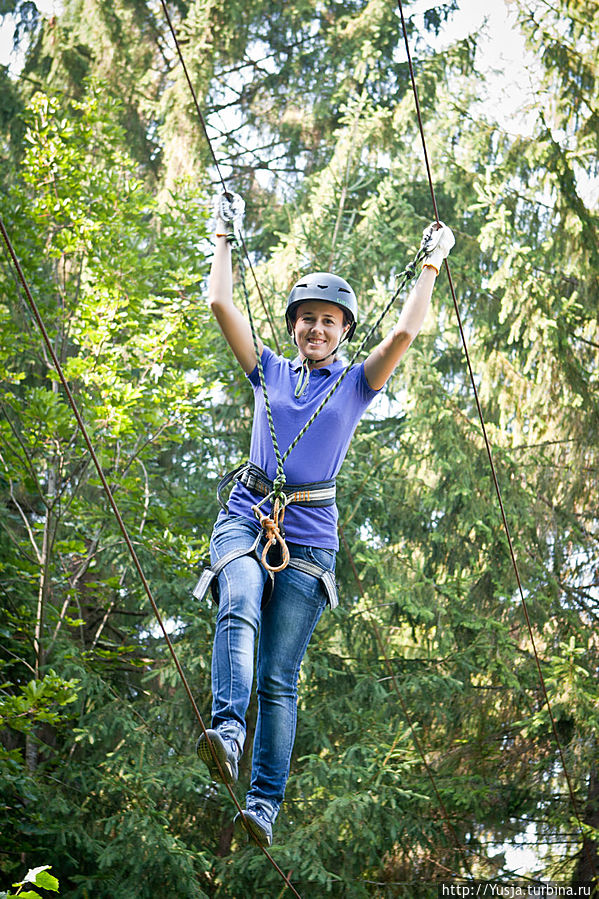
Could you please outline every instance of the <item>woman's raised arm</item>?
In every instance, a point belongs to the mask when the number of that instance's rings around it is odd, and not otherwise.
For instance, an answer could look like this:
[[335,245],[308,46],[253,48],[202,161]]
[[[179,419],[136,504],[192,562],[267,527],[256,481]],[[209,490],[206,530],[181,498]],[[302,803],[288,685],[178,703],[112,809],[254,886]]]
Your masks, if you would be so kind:
[[371,353],[365,361],[364,366],[365,375],[370,387],[377,390],[382,388],[422,327],[430,302],[435,281],[442,263],[455,243],[454,235],[447,226],[433,224],[424,233],[422,248],[428,250],[420,276],[408,296],[395,326]]
[[[211,266],[208,285],[208,302],[211,310],[236,358],[247,375],[255,368],[257,361],[250,325],[246,317],[233,303],[233,285],[231,244],[228,239],[230,227],[219,214],[219,210],[226,208],[221,197],[217,207],[215,234],[215,250]],[[258,349],[261,354],[263,347],[262,343],[258,337]]]

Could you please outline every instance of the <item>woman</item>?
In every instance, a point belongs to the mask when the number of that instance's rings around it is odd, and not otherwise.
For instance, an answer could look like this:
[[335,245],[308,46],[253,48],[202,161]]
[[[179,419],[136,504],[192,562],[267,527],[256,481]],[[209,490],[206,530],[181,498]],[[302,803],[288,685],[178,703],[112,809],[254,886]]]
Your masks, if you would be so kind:
[[[334,569],[338,540],[334,484],[359,418],[386,382],[422,326],[440,266],[455,242],[450,228],[433,224],[425,231],[422,247],[427,252],[421,273],[400,314],[396,325],[363,363],[354,365],[333,396],[285,460],[286,491],[300,500],[285,506],[285,538],[291,562],[273,576],[259,560],[265,538],[252,507],[263,501],[278,471],[260,383],[255,346],[249,322],[233,303],[233,281],[229,224],[238,216],[244,201],[229,193],[216,201],[216,245],[210,275],[208,293],[210,307],[233,353],[255,390],[255,406],[249,465],[238,472],[227,510],[220,513],[211,538],[211,568],[194,592],[200,597],[213,577],[219,601],[212,662],[212,728],[199,738],[197,752],[216,780],[235,781],[246,738],[245,716],[253,683],[254,643],[258,637],[256,676],[258,711],[252,762],[252,775],[244,812],[235,816],[236,832],[249,833],[264,847],[272,843],[272,828],[284,796],[295,735],[299,668],[310,639],[327,602],[335,606]],[[299,351],[293,362],[278,356],[257,340],[278,443],[284,453],[345,368],[335,355],[343,339],[351,339],[357,320],[357,301],[347,281],[327,273],[313,273],[298,281],[288,299],[286,315],[288,329]],[[319,495],[315,505],[305,497]]]

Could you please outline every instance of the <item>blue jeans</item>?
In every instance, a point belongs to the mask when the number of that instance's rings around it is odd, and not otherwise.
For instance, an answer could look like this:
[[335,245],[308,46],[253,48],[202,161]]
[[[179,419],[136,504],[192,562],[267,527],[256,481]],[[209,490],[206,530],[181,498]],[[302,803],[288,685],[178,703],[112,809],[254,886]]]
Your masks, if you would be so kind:
[[[262,596],[268,574],[254,555],[245,555],[228,563],[219,575],[219,601],[212,661],[212,726],[236,740],[241,750],[246,736],[245,717],[253,685],[255,640],[258,636],[256,672],[258,713],[254,742],[251,783],[247,799],[266,799],[271,805],[274,819],[283,799],[295,736],[297,713],[297,685],[300,666],[313,632],[326,604],[325,594],[319,579],[290,567],[276,573],[273,592],[267,604],[262,608]],[[229,515],[216,521],[210,544],[212,564],[236,547],[251,548],[259,529],[258,523],[240,516]],[[288,543],[291,556],[306,559],[334,571],[335,551]]]

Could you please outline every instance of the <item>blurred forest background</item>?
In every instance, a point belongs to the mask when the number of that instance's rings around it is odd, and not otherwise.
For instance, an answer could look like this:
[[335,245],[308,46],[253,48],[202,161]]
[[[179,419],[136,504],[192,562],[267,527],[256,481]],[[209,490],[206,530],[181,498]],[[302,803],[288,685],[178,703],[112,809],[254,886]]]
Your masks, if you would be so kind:
[[[599,226],[599,7],[594,0],[510,0],[511,26],[535,55],[534,77],[522,87],[523,116],[507,127],[504,103],[488,99],[480,30],[449,43],[438,40],[460,5],[451,1],[405,7],[440,215],[457,234],[450,262],[563,759],[558,753],[500,517],[446,277],[441,274],[424,331],[359,429],[340,478],[339,609],[323,617],[302,668],[298,741],[272,854],[303,896],[430,896],[433,882],[472,877],[513,880],[510,847],[532,847],[525,875],[576,884],[596,876],[599,829],[598,708]],[[252,394],[207,312],[204,295],[210,256],[210,198],[219,185],[158,0],[66,0],[59,14],[45,17],[31,0],[2,0],[0,14],[14,16],[23,66],[0,69],[0,205],[5,222],[203,714],[209,717],[213,609],[189,594],[207,553],[218,477],[246,458]],[[194,756],[198,727],[5,251],[0,256],[0,887],[20,879],[26,867],[51,864],[64,896],[104,898],[284,896],[286,887],[261,853],[232,841],[233,804]],[[170,0],[169,9],[229,185],[247,200],[246,239],[271,319],[255,296],[255,314],[265,341],[291,355],[282,315],[286,293],[301,271],[324,268],[342,273],[357,289],[364,322],[376,315],[433,217],[397,7],[392,0]],[[239,796],[250,774],[245,754]]]

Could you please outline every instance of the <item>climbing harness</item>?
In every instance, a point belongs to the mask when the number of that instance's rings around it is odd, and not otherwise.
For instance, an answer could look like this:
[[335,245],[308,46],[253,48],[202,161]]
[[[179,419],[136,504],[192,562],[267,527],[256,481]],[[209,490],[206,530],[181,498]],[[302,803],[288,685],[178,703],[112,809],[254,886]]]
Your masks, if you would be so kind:
[[[227,474],[219,483],[217,489],[217,497],[220,505],[224,512],[228,514],[228,507],[223,497],[223,491],[233,482],[240,483],[252,492],[260,494],[270,501],[274,496],[274,483],[261,468],[249,460]],[[336,478],[325,481],[294,485],[285,483],[282,488],[285,506],[291,503],[308,507],[326,507],[334,505],[336,496]]]
[[[228,514],[228,507],[222,497],[222,492],[233,482],[241,483],[254,492],[262,494],[264,498],[252,507],[261,529],[250,547],[231,550],[215,563],[204,569],[193,591],[193,596],[199,600],[203,599],[210,586],[214,603],[219,603],[218,575],[231,561],[246,555],[252,555],[263,565],[269,575],[264,588],[262,604],[266,605],[274,587],[274,574],[288,566],[312,575],[320,581],[332,610],[338,605],[337,587],[333,572],[314,563],[291,557],[284,539],[283,522],[285,508],[291,502],[308,507],[324,507],[333,505],[335,501],[336,486],[335,479],[325,482],[296,485],[286,484],[283,489],[284,502],[274,498],[273,516],[269,516],[262,512],[261,506],[275,497],[273,483],[260,467],[251,462],[246,462],[223,478],[217,488],[218,499],[224,511]],[[278,547],[281,556],[275,561],[269,559],[272,549]],[[260,554],[260,543],[265,537],[267,542]]]
[[[198,601],[203,600],[209,588],[215,605],[219,604],[219,588],[218,577],[222,570],[233,561],[244,556],[252,556],[265,567],[268,575],[263,591],[262,600],[262,607],[266,606],[272,594],[274,586],[274,576],[277,571],[287,567],[297,570],[316,578],[320,582],[330,608],[335,609],[338,604],[338,594],[334,572],[306,559],[300,558],[295,558],[289,554],[284,565],[269,562],[267,556],[270,546],[261,547],[261,543],[264,539],[263,529],[259,529],[252,544],[245,548],[237,548],[232,550],[203,570],[192,594]],[[284,548],[289,553],[288,546]],[[264,523],[260,522],[263,528]]]

